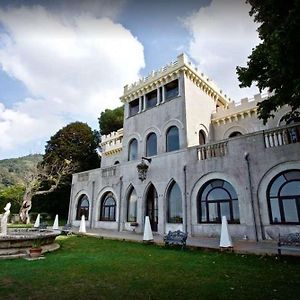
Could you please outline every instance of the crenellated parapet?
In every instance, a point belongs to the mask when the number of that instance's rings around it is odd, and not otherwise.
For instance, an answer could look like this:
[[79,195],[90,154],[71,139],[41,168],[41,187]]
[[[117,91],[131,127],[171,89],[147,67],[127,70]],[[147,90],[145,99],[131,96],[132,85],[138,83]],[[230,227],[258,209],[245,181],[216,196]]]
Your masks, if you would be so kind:
[[124,94],[120,98],[123,103],[130,102],[143,95],[166,84],[171,81],[179,78],[181,74],[183,74],[208,95],[220,106],[227,107],[231,100],[226,96],[221,89],[217,87],[215,83],[205,75],[197,71],[199,70],[190,62],[185,54],[182,54],[177,57],[177,60],[172,62],[167,65],[156,71],[152,71],[148,76],[142,78],[138,81],[130,85],[126,85],[124,88]]
[[259,94],[255,95],[253,99],[244,98],[238,103],[233,102],[229,104],[227,108],[221,107],[217,107],[216,112],[212,114],[212,123],[218,125],[227,124],[225,123],[236,121],[250,117],[254,116],[257,117],[257,108],[258,110],[257,104],[262,101],[267,99],[270,95],[267,93],[265,94]]
[[102,154],[105,156],[109,156],[117,154],[121,152],[122,151],[123,131],[123,127],[115,132],[111,132],[111,133],[107,135],[103,135],[101,139],[100,147],[102,148]]

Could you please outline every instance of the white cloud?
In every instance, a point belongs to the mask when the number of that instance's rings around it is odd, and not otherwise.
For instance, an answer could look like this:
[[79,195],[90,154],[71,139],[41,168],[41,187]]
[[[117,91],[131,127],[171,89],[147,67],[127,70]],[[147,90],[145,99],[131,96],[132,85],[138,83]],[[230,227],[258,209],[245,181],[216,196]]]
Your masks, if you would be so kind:
[[246,96],[251,96],[258,92],[257,88],[245,89],[240,89],[236,73],[236,66],[246,66],[247,58],[251,53],[252,49],[260,42],[256,30],[257,26],[249,16],[250,6],[246,4],[241,0],[213,0],[209,6],[200,8],[198,12],[194,13],[183,21],[190,33],[191,37],[189,48],[189,54],[199,65],[199,69],[215,81],[219,87],[227,93],[232,99],[239,100]]
[[0,65],[4,71],[22,82],[30,92],[32,97],[16,104],[11,108],[0,107],[0,150],[22,145],[23,142],[40,138],[48,139],[50,135],[68,120],[78,118],[83,121],[95,123],[101,111],[107,108],[115,107],[120,104],[119,97],[122,93],[122,86],[138,79],[140,69],[144,67],[144,61],[143,46],[127,29],[107,18],[97,18],[87,13],[76,15],[72,18],[63,18],[58,14],[51,13],[41,6],[34,6],[0,10],[0,22],[4,25],[6,33],[0,33]]

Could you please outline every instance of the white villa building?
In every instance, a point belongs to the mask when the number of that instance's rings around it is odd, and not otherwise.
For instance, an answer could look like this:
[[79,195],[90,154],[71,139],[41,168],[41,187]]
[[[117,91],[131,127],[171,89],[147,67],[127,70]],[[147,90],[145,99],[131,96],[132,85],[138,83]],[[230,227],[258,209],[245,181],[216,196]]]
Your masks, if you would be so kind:
[[300,124],[295,121],[287,124],[281,120],[288,111],[288,107],[282,109],[265,125],[257,117],[257,102],[267,99],[268,95],[255,95],[253,99],[242,99],[239,105],[233,102],[209,79],[203,74],[198,72],[185,55],[181,53],[175,61],[133,84],[124,86],[124,93],[120,98],[125,107],[124,127],[101,138],[102,159],[100,168],[73,175],[69,214],[69,222],[79,227],[81,216],[85,215],[88,228],[143,232],[145,216],[149,216],[153,232],[163,235],[169,231],[178,229],[187,232],[189,236],[219,236],[222,216],[226,215],[229,225],[229,231],[233,237],[242,238],[246,236],[252,240],[262,240],[274,235],[300,231]]

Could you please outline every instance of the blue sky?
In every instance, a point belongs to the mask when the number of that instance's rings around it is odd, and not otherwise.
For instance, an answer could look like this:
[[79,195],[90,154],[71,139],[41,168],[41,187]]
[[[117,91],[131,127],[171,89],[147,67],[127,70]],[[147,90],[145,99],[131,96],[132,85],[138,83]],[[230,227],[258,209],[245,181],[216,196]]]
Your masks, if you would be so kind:
[[248,15],[249,7],[241,0],[187,0],[183,1],[175,0],[148,1],[134,0],[88,0],[84,1],[66,0],[39,1],[1,0],[0,6],[0,159],[43,152],[45,143],[61,127],[75,120],[86,122],[94,129],[98,129],[97,118],[102,110],[120,105],[119,98],[122,94],[123,86],[138,79],[176,59],[180,53],[185,52],[195,64],[235,101],[245,97],[251,97],[257,92],[257,88],[239,89],[235,71],[236,65],[245,65],[252,48],[259,43],[255,24]]

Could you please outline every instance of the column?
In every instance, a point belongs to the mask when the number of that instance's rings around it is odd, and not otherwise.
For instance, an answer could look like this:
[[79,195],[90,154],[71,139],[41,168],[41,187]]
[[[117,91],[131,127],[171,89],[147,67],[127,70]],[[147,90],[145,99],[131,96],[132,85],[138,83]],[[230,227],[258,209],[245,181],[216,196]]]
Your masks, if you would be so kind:
[[156,105],[157,107],[160,103],[160,88],[158,85],[157,90],[157,101]]
[[143,105],[142,100],[142,96],[139,96],[139,109],[138,113],[140,113],[142,110],[142,103]]
[[162,99],[161,103],[164,103],[165,101],[165,87],[166,86],[162,85]]

